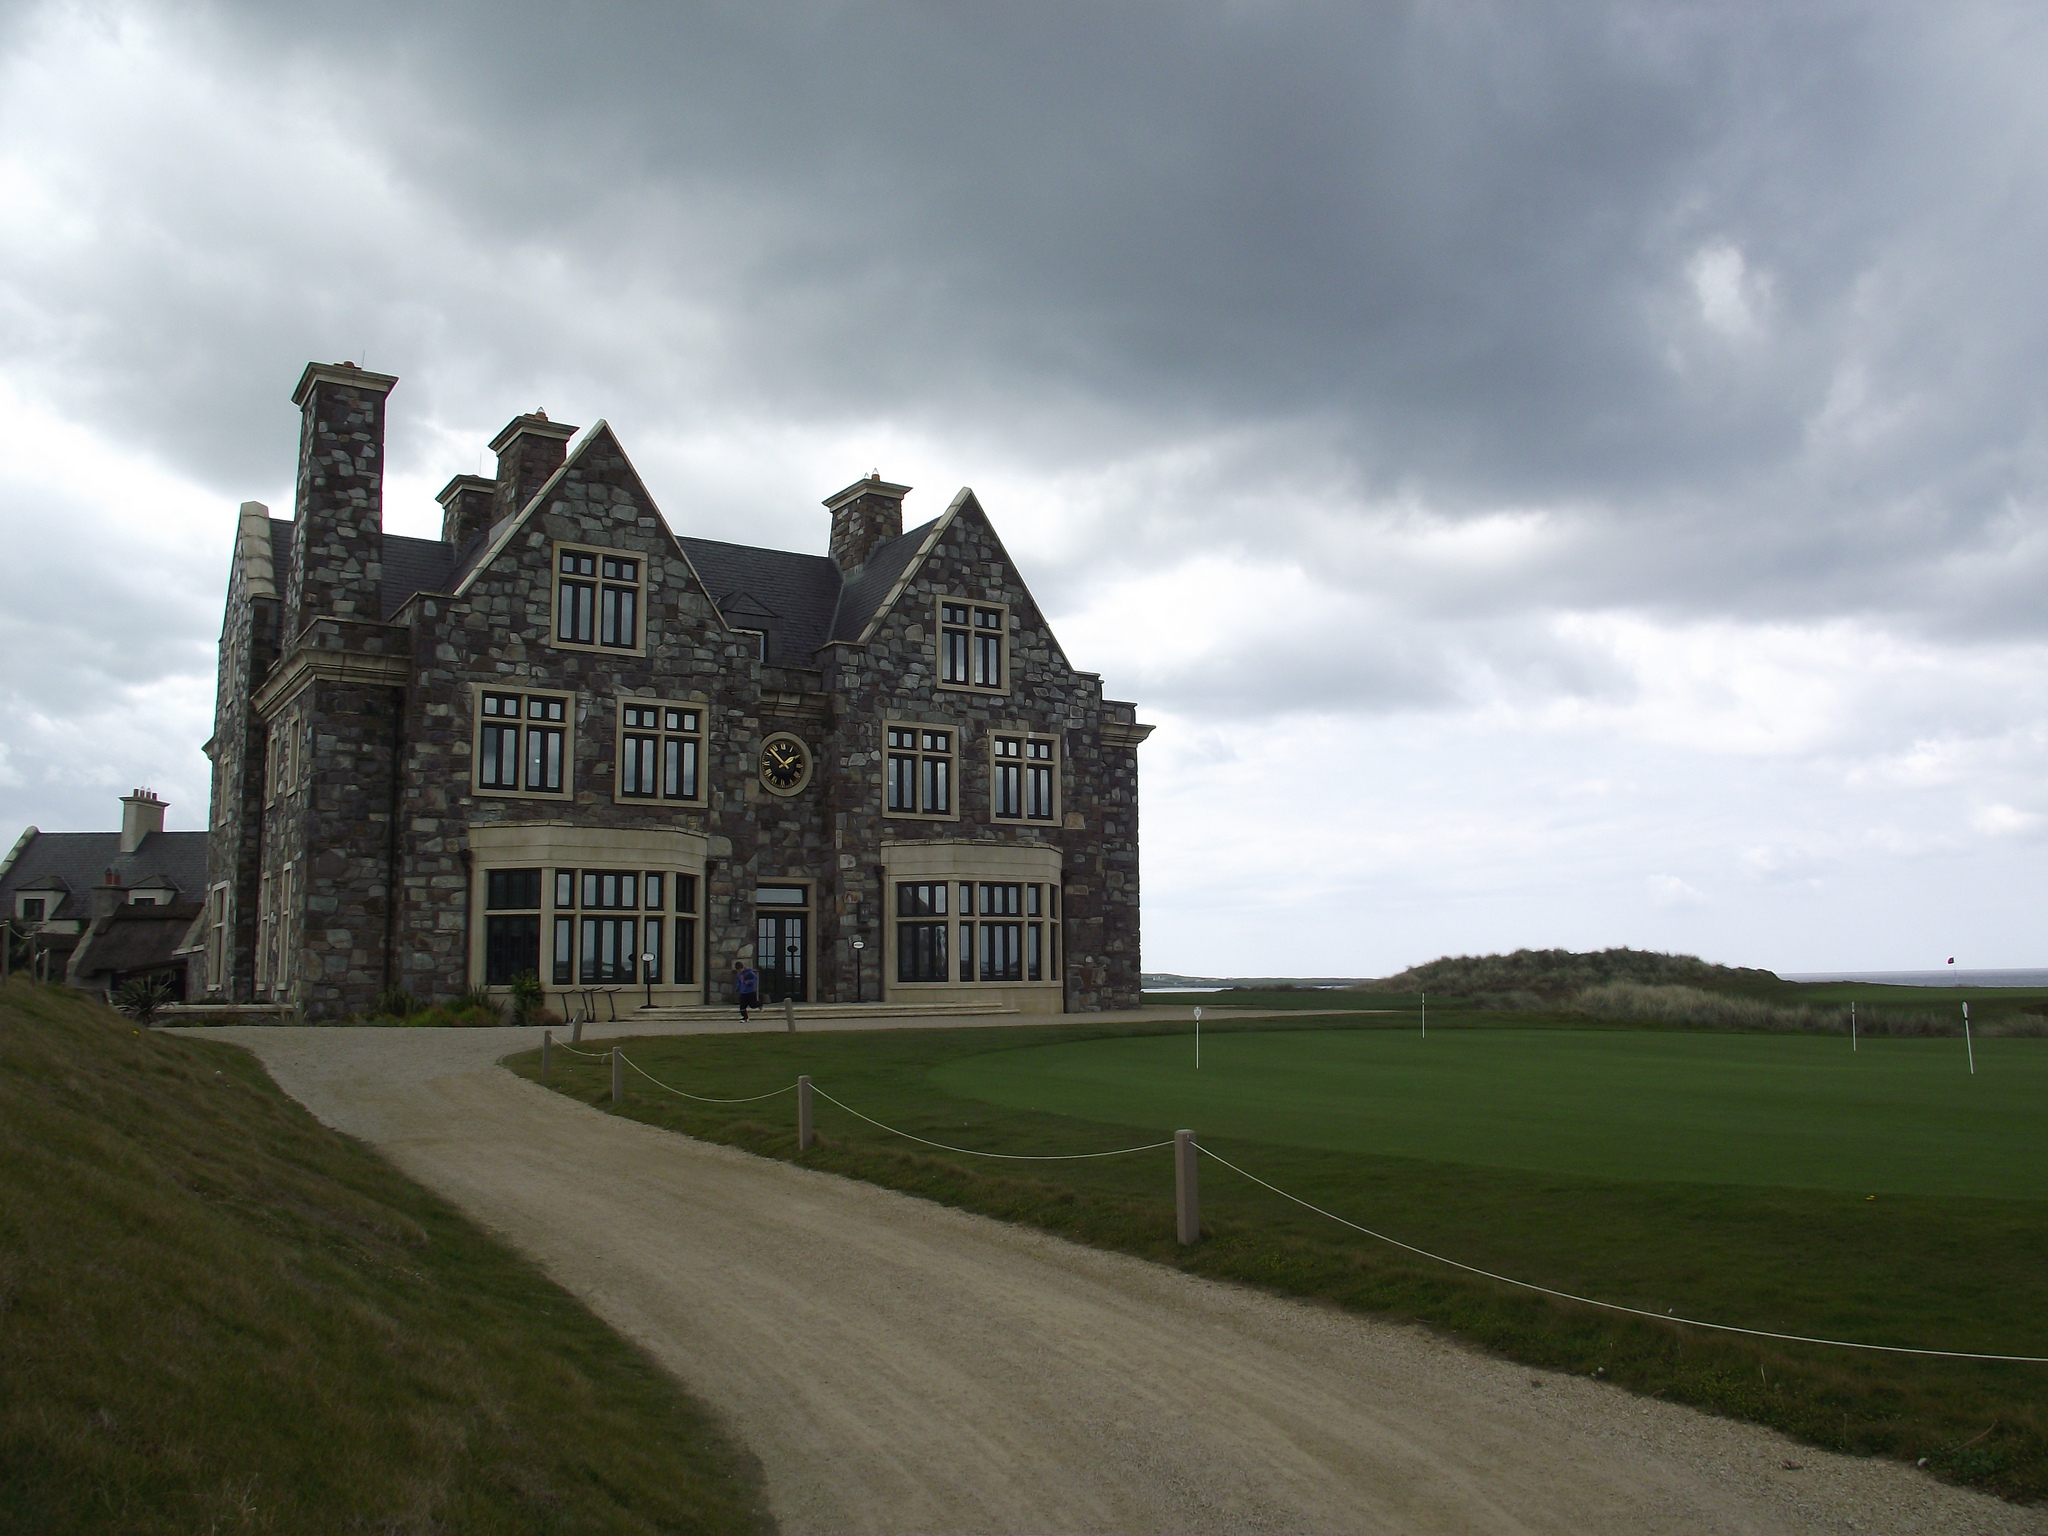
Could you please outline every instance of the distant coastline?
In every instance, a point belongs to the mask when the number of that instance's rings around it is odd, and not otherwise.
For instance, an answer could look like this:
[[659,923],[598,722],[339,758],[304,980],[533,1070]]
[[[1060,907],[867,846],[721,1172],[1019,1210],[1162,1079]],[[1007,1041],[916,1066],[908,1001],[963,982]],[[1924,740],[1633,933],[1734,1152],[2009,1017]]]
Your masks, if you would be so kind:
[[2048,987],[2048,969],[1998,969],[1972,970],[1945,967],[1938,970],[1912,971],[1880,971],[1800,973],[1780,973],[1782,979],[1791,982],[1860,982],[1869,984],[1919,987],[1942,986],[1985,988]]

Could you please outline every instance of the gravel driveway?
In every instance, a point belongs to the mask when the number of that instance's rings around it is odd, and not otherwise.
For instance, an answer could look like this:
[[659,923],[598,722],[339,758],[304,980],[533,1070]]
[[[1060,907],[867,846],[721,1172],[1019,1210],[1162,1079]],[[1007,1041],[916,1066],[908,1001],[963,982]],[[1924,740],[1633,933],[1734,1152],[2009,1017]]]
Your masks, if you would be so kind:
[[203,1031],[254,1050],[280,1085],[324,1121],[381,1149],[406,1171],[509,1240],[722,1413],[765,1466],[771,1507],[785,1532],[2048,1532],[2043,1514],[1942,1486],[1904,1466],[1837,1456],[1604,1385],[1501,1363],[1421,1331],[1264,1296],[597,1113],[498,1069],[498,1056],[538,1043],[535,1032],[240,1028]]

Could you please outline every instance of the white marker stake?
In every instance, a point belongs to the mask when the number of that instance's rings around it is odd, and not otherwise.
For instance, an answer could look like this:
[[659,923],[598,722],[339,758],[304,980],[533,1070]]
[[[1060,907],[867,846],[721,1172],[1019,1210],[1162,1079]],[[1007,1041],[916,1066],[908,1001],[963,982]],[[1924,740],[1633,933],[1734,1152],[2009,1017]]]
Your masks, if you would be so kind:
[[1966,1042],[1966,1050],[1968,1050],[1970,1075],[1974,1075],[1974,1052],[1971,1040],[1967,1002],[1962,1004],[1963,1019],[1965,1024]]
[[1855,1004],[1852,1000],[1851,1010],[1852,1032],[1852,1053],[1857,1051],[1857,1032]]
[[1421,995],[1421,1037],[1426,1040],[1426,991]]
[[1197,1006],[1193,1011],[1195,1031],[1195,1068],[1199,1071],[1199,1054],[1200,1040],[1199,1027],[1201,1020],[1201,1009]]

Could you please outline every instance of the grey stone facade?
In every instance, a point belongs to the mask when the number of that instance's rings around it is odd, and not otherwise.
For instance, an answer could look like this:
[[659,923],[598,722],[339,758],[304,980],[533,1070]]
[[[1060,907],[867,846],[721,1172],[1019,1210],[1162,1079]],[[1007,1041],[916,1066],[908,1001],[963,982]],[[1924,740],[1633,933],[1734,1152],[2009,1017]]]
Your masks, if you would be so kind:
[[[496,440],[498,479],[458,476],[443,493],[443,540],[401,539],[381,532],[384,399],[396,380],[343,365],[310,365],[293,398],[303,410],[297,514],[289,525],[245,505],[221,643],[209,880],[225,906],[211,963],[224,1001],[289,1000],[314,1019],[365,1011],[387,987],[446,1000],[529,954],[550,993],[605,986],[671,1006],[728,1001],[731,969],[774,935],[778,983],[806,1001],[990,1002],[1040,1013],[1135,1006],[1140,995],[1136,748],[1150,729],[1067,660],[976,498],[964,489],[939,519],[903,533],[903,488],[872,477],[830,497],[829,558],[700,541],[673,531],[605,423],[580,434],[537,414],[516,418]],[[598,908],[580,875],[614,869],[662,876],[661,904]],[[942,741],[940,789],[892,810],[922,760],[890,757],[896,740]],[[697,734],[657,739],[629,764],[625,734],[656,708]],[[622,932],[661,946],[656,982],[601,948]],[[684,740],[698,752],[694,797],[640,764],[681,762]],[[540,753],[508,789],[498,742]],[[919,908],[922,940],[902,924],[941,886],[942,915]],[[538,745],[559,729],[559,789]]]

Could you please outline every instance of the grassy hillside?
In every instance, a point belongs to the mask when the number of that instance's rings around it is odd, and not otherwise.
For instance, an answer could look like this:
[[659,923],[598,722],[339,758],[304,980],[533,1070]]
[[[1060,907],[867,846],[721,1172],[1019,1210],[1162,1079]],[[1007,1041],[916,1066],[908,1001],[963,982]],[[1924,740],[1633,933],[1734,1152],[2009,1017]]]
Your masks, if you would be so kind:
[[1431,993],[1484,1006],[1535,1007],[1564,1003],[1584,990],[1618,982],[1655,986],[1680,985],[1752,996],[1776,996],[1789,985],[1767,970],[1725,967],[1687,956],[1619,948],[1581,954],[1563,950],[1520,950],[1504,955],[1445,957],[1409,969],[1391,977],[1361,984],[1365,990],[1401,993]]
[[244,1051],[141,1031],[79,994],[16,982],[0,992],[0,1532],[689,1532],[765,1530],[755,1470],[669,1378],[533,1268],[359,1145],[328,1130],[278,1091]]

